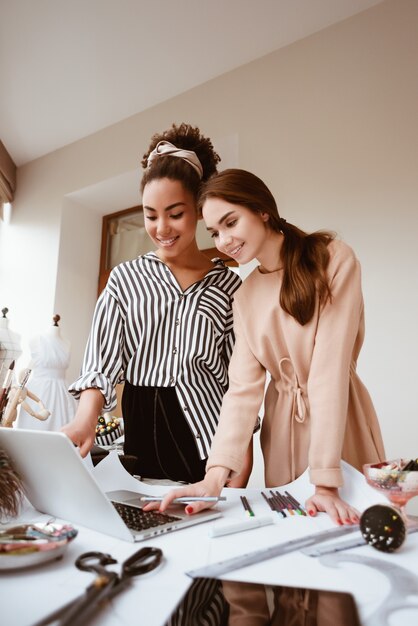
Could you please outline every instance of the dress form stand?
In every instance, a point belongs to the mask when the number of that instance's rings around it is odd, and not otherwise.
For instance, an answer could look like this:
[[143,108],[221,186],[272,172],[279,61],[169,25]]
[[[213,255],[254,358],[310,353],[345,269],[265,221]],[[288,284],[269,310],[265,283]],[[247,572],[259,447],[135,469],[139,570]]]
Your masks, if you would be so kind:
[[[29,343],[29,347],[31,354],[31,361],[30,366],[32,371],[28,384],[28,388],[33,393],[38,396],[51,414],[44,422],[34,418],[21,407],[16,423],[16,427],[43,430],[59,430],[64,425],[71,421],[74,416],[77,404],[75,400],[67,390],[67,385],[65,379],[65,374],[70,362],[70,344],[62,335],[58,323],[61,317],[56,314],[53,318],[53,324],[45,333],[33,338]],[[38,406],[30,400],[26,401],[35,412]]]
[[12,361],[17,361],[22,354],[21,341],[20,335],[9,329],[9,320],[7,317],[8,309],[4,307],[1,311],[2,316],[0,318],[0,389],[2,386]]

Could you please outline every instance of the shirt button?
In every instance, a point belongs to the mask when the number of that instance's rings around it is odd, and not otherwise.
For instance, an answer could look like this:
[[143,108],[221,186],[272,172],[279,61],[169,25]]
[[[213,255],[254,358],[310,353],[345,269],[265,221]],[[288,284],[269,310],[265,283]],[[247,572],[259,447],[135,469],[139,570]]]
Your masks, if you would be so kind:
[[170,385],[173,385],[175,381],[174,377],[171,377],[169,381]]
[[196,439],[200,439],[201,437],[202,436],[198,433],[196,433],[195,436]]
[[173,355],[177,354],[177,348],[174,348],[172,352],[172,354],[175,354]]
[[184,297],[184,295],[182,294],[179,295],[179,300],[181,301]]
[[175,321],[175,325],[178,326],[179,326],[180,322],[180,320],[178,319]]
[[188,411],[188,406],[184,406],[183,409],[184,411]]

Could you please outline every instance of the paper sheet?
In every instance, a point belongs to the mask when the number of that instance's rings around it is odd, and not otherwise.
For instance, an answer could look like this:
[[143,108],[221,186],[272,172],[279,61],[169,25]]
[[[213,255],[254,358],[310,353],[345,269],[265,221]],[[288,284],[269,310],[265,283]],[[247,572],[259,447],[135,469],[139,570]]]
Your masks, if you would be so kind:
[[[344,485],[340,490],[340,496],[361,512],[373,504],[380,503],[389,503],[386,498],[368,485],[363,474],[342,460],[341,464],[343,475]],[[314,488],[309,479],[309,473],[307,469],[301,476],[294,481],[285,485],[279,486],[272,488],[283,494],[286,489],[293,496],[303,505],[308,497],[313,494]],[[242,489],[235,489],[227,488],[223,490],[223,495],[227,495],[229,500],[234,500],[239,501],[240,495],[245,493],[251,504],[256,503],[261,503],[264,513],[266,509],[266,504],[261,495],[261,491],[269,495],[269,488],[261,487],[260,488]]]
[[123,466],[119,459],[118,451],[113,450],[101,461],[93,469],[93,475],[101,488],[105,492],[125,489],[139,493],[143,493],[149,495],[163,495],[169,491],[171,487],[156,485],[149,485],[133,477]]
[[[119,454],[115,450],[110,452],[101,462],[92,469],[93,474],[103,491],[107,492],[121,489],[125,489],[150,495],[162,495],[170,491],[173,487],[158,485],[150,485],[135,478],[126,471],[119,459]],[[367,484],[363,474],[342,460],[341,464],[344,478],[344,485],[340,492],[340,496],[361,512],[373,504],[380,503],[388,503],[387,499]],[[269,488],[261,487],[259,488],[243,489],[225,488],[221,494],[227,497],[228,505],[237,505],[237,510],[242,518],[242,506],[240,500],[240,496],[245,493],[251,504],[255,513],[264,514],[268,513],[267,505],[260,492],[263,491],[268,495]],[[303,505],[305,501],[313,492],[313,487],[309,480],[308,469],[300,477],[291,483],[273,488],[283,493],[286,489]],[[232,513],[231,506],[227,508]]]

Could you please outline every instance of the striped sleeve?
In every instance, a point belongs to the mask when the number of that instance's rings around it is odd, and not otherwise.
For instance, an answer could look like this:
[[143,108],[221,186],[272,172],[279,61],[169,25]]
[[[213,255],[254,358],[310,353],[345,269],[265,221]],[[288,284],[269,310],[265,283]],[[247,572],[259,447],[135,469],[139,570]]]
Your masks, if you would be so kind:
[[87,344],[79,378],[69,387],[69,391],[73,394],[75,398],[79,398],[81,391],[90,388],[95,388],[101,391],[105,399],[104,410],[109,411],[115,407],[117,402],[115,387],[121,376],[122,368],[123,322],[120,308],[117,299],[112,293],[112,286],[110,277],[109,287],[103,291],[96,304],[90,335]]

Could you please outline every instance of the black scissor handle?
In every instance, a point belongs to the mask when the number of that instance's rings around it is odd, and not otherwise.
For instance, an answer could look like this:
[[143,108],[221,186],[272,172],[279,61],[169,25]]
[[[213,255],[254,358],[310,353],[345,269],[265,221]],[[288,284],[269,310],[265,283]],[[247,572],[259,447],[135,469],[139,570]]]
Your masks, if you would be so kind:
[[143,547],[126,560],[123,564],[122,567],[123,576],[128,576],[130,577],[144,574],[153,570],[161,563],[163,557],[163,553],[161,549],[153,547]]
[[83,571],[102,572],[106,565],[118,563],[111,555],[101,552],[90,551],[82,554],[76,559],[75,564],[78,569]]

